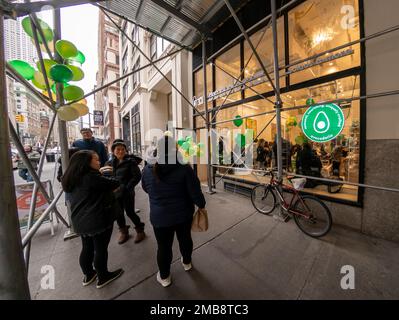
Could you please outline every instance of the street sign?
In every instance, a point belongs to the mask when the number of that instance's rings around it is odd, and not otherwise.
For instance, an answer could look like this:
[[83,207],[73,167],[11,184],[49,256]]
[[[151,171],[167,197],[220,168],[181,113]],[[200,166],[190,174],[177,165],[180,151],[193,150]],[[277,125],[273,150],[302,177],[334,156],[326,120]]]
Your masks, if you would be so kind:
[[22,123],[25,121],[24,116],[21,114],[17,114],[15,117],[17,122]]
[[326,142],[332,140],[338,136],[343,129],[345,121],[343,112],[340,107],[335,104],[331,104],[320,105],[308,108],[304,114],[301,121],[302,130],[306,137],[315,142]]
[[94,125],[97,126],[103,126],[104,124],[104,122],[103,111],[95,110],[93,111]]

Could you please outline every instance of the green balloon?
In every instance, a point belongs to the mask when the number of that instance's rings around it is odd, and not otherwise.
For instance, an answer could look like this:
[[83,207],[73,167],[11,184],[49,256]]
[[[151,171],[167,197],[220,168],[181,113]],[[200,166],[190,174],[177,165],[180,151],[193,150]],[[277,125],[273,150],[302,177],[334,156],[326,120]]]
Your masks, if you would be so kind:
[[[45,42],[49,42],[54,39],[54,33],[47,23],[40,19],[37,19],[38,22],[42,30],[44,35],[45,40],[44,42],[41,36],[38,31],[38,33],[39,43],[43,44]],[[32,38],[33,38],[33,31],[31,27],[30,19],[31,18],[27,17],[22,20],[22,26],[25,32]]]
[[63,89],[63,95],[65,99],[70,101],[75,100],[77,100],[83,98],[84,94],[84,92],[80,87],[72,85],[71,85]]
[[181,147],[182,147],[182,149],[186,151],[190,149],[190,143],[186,141],[186,142],[183,143]]
[[192,141],[192,137],[191,136],[187,136],[185,140],[185,141],[190,142]]
[[188,150],[188,151],[189,156],[193,156],[196,152],[196,149],[192,147],[191,146]]
[[83,79],[85,75],[82,69],[76,66],[70,65],[67,66],[71,69],[71,70],[73,74],[73,77],[71,81],[79,81]]
[[35,69],[26,62],[21,60],[11,60],[13,61],[9,61],[9,63],[21,76],[27,80],[31,80],[34,78],[35,70]]
[[243,124],[243,120],[240,115],[235,116],[236,120],[233,121],[233,122],[235,126],[239,127]]
[[[54,83],[51,87],[51,91],[55,94],[56,94],[56,83]],[[63,87],[65,88],[70,86],[69,84],[65,82],[64,84],[63,82]]]
[[185,143],[185,140],[183,139],[179,139],[178,141],[178,145],[181,146]]
[[81,66],[84,62],[85,64],[86,59],[84,54],[80,51],[77,52],[79,53],[75,56],[68,59],[69,61],[73,62],[77,62],[81,64]]
[[315,104],[315,102],[313,98],[308,98],[306,101],[306,105],[309,106]]
[[55,45],[55,47],[57,51],[62,58],[67,59],[74,57],[78,54],[78,50],[74,44],[66,40],[58,40]]
[[[43,62],[45,70],[48,76],[49,76],[49,73],[50,69],[52,66],[57,64],[54,60],[48,59],[43,59]],[[43,73],[40,62],[39,60],[36,64],[37,67],[39,71]]]
[[57,65],[53,65],[50,69],[50,76],[54,81],[59,82],[66,82],[71,81],[73,77],[73,73],[71,69],[67,66],[60,64],[55,64]]
[[243,134],[237,134],[236,137],[236,143],[242,147],[246,146],[245,145],[245,135]]

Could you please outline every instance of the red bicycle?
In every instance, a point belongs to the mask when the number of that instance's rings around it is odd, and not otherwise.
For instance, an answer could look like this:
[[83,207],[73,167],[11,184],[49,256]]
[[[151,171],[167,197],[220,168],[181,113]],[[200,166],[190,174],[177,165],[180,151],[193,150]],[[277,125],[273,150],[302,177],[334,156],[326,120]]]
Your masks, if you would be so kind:
[[[254,187],[251,194],[251,202],[258,212],[268,215],[275,209],[277,202],[276,195],[279,197],[282,209],[294,218],[295,222],[301,231],[310,236],[316,238],[324,236],[330,231],[332,224],[332,217],[329,209],[321,200],[314,196],[310,195],[303,195],[296,189],[291,186],[278,181],[275,177],[272,170],[266,173],[265,175],[270,174],[271,178],[269,184],[259,184]],[[283,193],[289,193],[293,195],[289,202],[285,199]],[[289,180],[293,178],[292,176]]]

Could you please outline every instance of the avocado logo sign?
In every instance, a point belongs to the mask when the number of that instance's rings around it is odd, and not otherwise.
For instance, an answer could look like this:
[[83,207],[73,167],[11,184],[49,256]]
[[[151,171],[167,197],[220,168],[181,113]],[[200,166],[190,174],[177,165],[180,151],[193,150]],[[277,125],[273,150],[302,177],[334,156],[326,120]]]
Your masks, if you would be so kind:
[[344,126],[344,115],[340,107],[335,104],[327,104],[323,105],[320,105],[308,108],[304,114],[301,122],[303,133],[311,140],[315,142],[326,142],[331,140],[338,136],[342,130]]

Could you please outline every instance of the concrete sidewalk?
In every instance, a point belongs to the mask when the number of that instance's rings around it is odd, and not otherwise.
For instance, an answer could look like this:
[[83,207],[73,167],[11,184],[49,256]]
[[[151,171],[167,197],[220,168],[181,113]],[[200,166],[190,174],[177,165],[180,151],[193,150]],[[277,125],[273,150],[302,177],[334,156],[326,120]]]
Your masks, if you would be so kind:
[[[212,196],[206,195],[210,224],[209,232],[194,234],[193,270],[185,273],[182,267],[177,243],[175,239],[172,272],[172,285],[165,289],[156,282],[156,242],[149,220],[147,195],[137,187],[136,206],[141,209],[140,215],[146,223],[147,239],[137,245],[131,240],[123,245],[117,245],[117,228],[115,227],[109,250],[109,270],[121,267],[126,271],[122,277],[103,289],[96,289],[94,284],[86,288],[81,285],[82,276],[78,261],[81,245],[79,238],[63,242],[65,229],[60,223],[56,229],[56,235],[52,238],[48,225],[44,225],[33,240],[29,276],[32,299],[219,299],[253,299],[257,300],[272,299],[399,299],[399,244],[369,237],[334,225],[329,235],[319,240],[310,238],[301,232],[292,220],[285,223],[257,213],[248,198],[220,190]],[[340,272],[343,265],[352,265],[355,270],[355,290],[342,290],[340,284],[343,276]],[[41,267],[49,264],[55,269],[55,289],[42,290],[41,285]],[[59,208],[65,212],[61,200]]]

